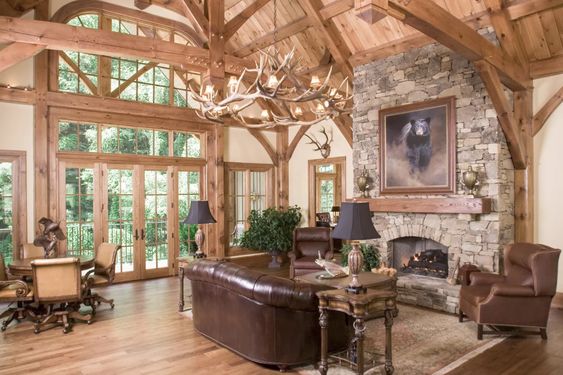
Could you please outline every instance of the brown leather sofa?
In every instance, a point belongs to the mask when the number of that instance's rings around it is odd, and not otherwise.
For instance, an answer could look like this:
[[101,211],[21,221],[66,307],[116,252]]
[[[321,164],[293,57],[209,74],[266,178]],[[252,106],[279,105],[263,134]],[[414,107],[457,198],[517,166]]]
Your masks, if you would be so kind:
[[[284,278],[267,275],[233,263],[204,260],[198,260],[188,266],[186,276],[191,280],[192,292],[193,322],[197,331],[217,343],[252,361],[262,364],[273,365],[283,368],[292,365],[317,362],[320,355],[320,330],[318,320],[318,301],[315,293],[325,287],[295,282]],[[340,313],[334,313],[329,316],[329,350],[340,350],[347,347],[349,332],[346,317]]]
[[314,262],[318,257],[319,251],[323,259],[331,260],[334,255],[332,238],[331,237],[331,229],[326,227],[308,227],[306,228],[296,228],[293,233],[293,250],[288,253],[291,262],[290,267],[290,278],[301,275],[314,272],[322,271],[324,269]]
[[[504,257],[505,274],[501,275],[489,273],[474,272],[470,274],[470,285],[462,285],[460,293],[460,306],[459,317],[460,323],[465,316],[478,323],[478,339],[482,339],[483,334],[514,333],[496,326],[531,327],[539,328],[539,332],[533,331],[520,331],[526,333],[540,334],[543,339],[547,339],[546,329],[551,301],[556,291],[558,260],[561,251],[542,245],[527,243],[510,244],[505,248]],[[493,326],[493,331],[483,331],[483,325]]]

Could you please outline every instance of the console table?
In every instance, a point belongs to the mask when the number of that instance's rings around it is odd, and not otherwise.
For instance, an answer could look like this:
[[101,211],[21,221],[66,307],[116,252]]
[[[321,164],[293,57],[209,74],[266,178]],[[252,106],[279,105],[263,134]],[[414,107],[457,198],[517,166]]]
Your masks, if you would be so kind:
[[385,363],[371,363],[369,368],[379,365],[384,365],[386,374],[391,375],[394,370],[392,363],[392,333],[393,315],[396,310],[396,302],[397,292],[390,290],[376,290],[368,289],[365,293],[357,294],[349,293],[341,289],[317,292],[317,296],[319,300],[319,322],[321,329],[321,361],[318,369],[322,375],[326,375],[328,370],[328,310],[343,312],[355,319],[353,324],[355,335],[348,350],[330,356],[331,359],[347,363],[356,370],[358,374],[363,374],[365,369],[363,340],[366,328],[365,321],[371,316],[383,314],[385,318],[384,323],[386,328],[385,341]]
[[184,298],[184,290],[185,272],[185,268],[195,259],[190,256],[184,257],[177,257],[178,267],[178,275],[180,284],[179,293],[179,305],[178,303],[179,312],[183,312],[185,303]]

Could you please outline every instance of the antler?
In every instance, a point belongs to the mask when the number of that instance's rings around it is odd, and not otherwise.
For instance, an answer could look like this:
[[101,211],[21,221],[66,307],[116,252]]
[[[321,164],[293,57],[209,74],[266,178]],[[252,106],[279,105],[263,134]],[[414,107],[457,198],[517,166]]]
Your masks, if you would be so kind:
[[312,137],[307,134],[303,134],[312,141],[307,143],[309,144],[313,144],[317,146],[317,148],[313,150],[316,151],[317,151],[321,149],[322,147],[321,145],[316,138]]

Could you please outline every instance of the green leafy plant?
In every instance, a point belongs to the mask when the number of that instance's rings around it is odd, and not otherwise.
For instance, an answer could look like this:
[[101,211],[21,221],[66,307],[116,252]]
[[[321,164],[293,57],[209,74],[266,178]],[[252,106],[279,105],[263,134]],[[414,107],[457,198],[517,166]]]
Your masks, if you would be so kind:
[[239,246],[262,251],[267,252],[273,255],[289,251],[292,246],[292,238],[294,229],[298,226],[302,218],[301,208],[297,206],[293,206],[286,209],[269,208],[262,211],[252,210],[248,218],[249,228],[241,237],[237,242]]
[[[378,249],[374,245],[366,244],[360,244],[360,249],[364,257],[364,271],[371,271],[371,269],[379,267],[381,262],[381,256]],[[342,265],[347,267],[348,263],[348,255],[352,248],[352,244],[345,244],[340,251],[342,255]]]

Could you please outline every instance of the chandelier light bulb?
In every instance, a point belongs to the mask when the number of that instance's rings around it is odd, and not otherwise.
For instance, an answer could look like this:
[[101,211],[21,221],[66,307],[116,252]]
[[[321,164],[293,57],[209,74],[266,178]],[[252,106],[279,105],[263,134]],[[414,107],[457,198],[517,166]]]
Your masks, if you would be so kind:
[[322,103],[318,103],[316,107],[316,112],[320,114],[323,114],[325,111],[325,109]]
[[321,85],[320,80],[318,75],[313,75],[311,79],[310,86],[313,88],[317,88]]
[[275,88],[278,86],[279,82],[276,75],[274,74],[273,74],[269,76],[267,83],[267,87],[274,89]]
[[236,87],[238,82],[235,76],[231,76],[229,79],[228,86],[229,92],[230,94],[234,94],[236,90]]
[[268,110],[264,110],[261,112],[261,116],[262,120],[267,121],[270,119],[270,114]]
[[206,85],[204,93],[204,97],[208,100],[211,100],[214,90],[213,86],[211,85]]
[[301,107],[299,106],[298,105],[295,109],[294,114],[296,117],[301,117],[303,115],[303,111]]

